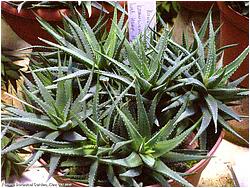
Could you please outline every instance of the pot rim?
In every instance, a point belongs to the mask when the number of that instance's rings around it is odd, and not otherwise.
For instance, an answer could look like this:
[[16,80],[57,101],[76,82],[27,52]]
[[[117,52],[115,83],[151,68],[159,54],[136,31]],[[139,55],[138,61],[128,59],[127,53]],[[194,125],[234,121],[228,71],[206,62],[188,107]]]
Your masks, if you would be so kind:
[[[208,153],[207,156],[210,157],[210,158],[204,159],[203,159],[197,163],[191,168],[184,173],[186,173],[193,174],[191,173],[196,173],[205,166],[207,165],[207,164],[210,160],[219,146],[225,134],[224,130],[221,130],[221,132],[216,142],[212,148]],[[56,179],[57,181],[71,184],[71,185],[76,186],[88,187],[88,185],[83,183],[71,181],[71,180],[67,178],[59,177],[63,174],[61,172],[57,171],[56,174],[60,176],[57,178]],[[42,165],[47,165],[47,164],[41,157],[39,160]],[[158,184],[153,184],[145,187],[157,187],[160,185]],[[175,181],[171,179],[172,180],[168,180],[168,183],[171,183]]]
[[[225,133],[222,129],[221,132],[216,142],[212,148],[208,153],[207,155],[208,157],[212,157],[219,146],[225,134]],[[204,164],[206,161],[212,159],[210,158],[206,159],[204,159],[200,161],[195,165],[187,171],[185,172],[188,173],[192,173],[196,172],[201,168],[202,168]]]
[[249,26],[249,18],[240,14],[240,13],[234,10],[229,6],[226,5],[225,2],[221,1],[217,1],[217,4],[222,14],[224,15],[225,19],[232,23],[233,25],[239,29],[245,31],[243,32],[248,32]]
[[51,9],[47,8],[29,9],[23,9],[18,13],[17,9],[6,2],[1,2],[1,7],[2,11],[9,14],[27,19],[30,19],[35,20],[37,15],[42,18],[48,21],[60,21],[62,20],[62,16],[61,14],[69,15],[70,11],[69,9],[65,8],[55,8]]
[[[71,12],[70,9],[66,8],[46,8],[28,9],[23,9],[18,13],[17,9],[11,5],[7,2],[1,2],[1,7],[2,11],[6,14],[10,14],[18,17],[22,17],[26,19],[29,19],[36,20],[36,15],[37,15],[47,21],[52,21],[57,22],[62,20],[62,14],[69,16]],[[93,7],[92,9],[92,13],[91,17],[99,17],[99,14],[96,14],[96,12],[101,12],[98,9]],[[113,10],[113,6],[111,9],[109,4],[105,5],[104,3],[106,9],[109,11],[109,14],[112,14]],[[126,1],[121,1],[119,2],[121,6],[124,6],[125,2]],[[80,10],[81,10],[80,6],[79,9]]]

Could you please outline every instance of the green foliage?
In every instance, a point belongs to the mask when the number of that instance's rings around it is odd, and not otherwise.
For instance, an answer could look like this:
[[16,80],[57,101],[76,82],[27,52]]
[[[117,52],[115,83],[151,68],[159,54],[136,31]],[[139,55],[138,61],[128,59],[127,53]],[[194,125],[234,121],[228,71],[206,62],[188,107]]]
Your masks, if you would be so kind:
[[[216,134],[218,125],[219,126],[229,131],[236,136],[242,139],[246,142],[248,142],[229,127],[226,123],[227,120],[233,119],[240,121],[239,115],[232,111],[230,107],[231,102],[236,101],[248,95],[248,89],[241,88],[237,88],[237,85],[246,77],[244,76],[233,82],[238,84],[233,84],[229,82],[229,79],[232,75],[239,67],[249,52],[248,46],[236,59],[226,66],[222,66],[223,58],[223,53],[216,51],[215,41],[216,31],[214,31],[211,15],[211,10],[198,33],[193,25],[193,30],[195,39],[194,43],[190,45],[189,52],[185,53],[190,53],[195,50],[195,45],[197,48],[197,52],[194,57],[198,58],[197,66],[189,71],[192,76],[191,78],[186,78],[177,80],[181,84],[178,86],[173,88],[179,95],[178,103],[175,101],[164,109],[170,109],[171,106],[176,107],[181,105],[188,98],[182,99],[186,92],[191,92],[193,96],[193,99],[189,100],[195,111],[194,114],[198,117],[202,117],[202,122],[197,134],[196,133],[195,139],[201,136],[201,140],[206,140],[204,133],[213,125]],[[207,41],[203,43],[202,40],[207,29],[209,30],[209,37]],[[179,46],[177,48],[183,49],[186,41],[183,41],[183,47]]]
[[25,73],[28,68],[28,59],[23,56],[17,54],[19,53],[5,49],[2,49],[1,58],[1,85],[2,89],[11,94],[15,94],[17,91],[18,86],[20,83],[21,77],[21,73]]
[[[25,169],[27,167],[26,166],[19,163],[23,162],[23,158],[19,155],[25,151],[11,151],[13,152],[9,152],[3,155],[1,155],[1,180],[9,181],[10,177],[15,175],[16,177],[20,177]],[[17,135],[10,131],[9,127],[9,123],[7,126],[2,126],[3,129],[1,133],[1,150],[5,149],[7,147],[12,144],[17,137]]]
[[[7,106],[3,109],[7,112],[2,118],[2,122],[12,121],[17,123],[19,128],[21,127],[28,131],[31,136],[9,146],[2,150],[2,154],[31,145],[36,144],[42,148],[46,145],[50,145],[55,146],[62,145],[64,146],[69,144],[68,140],[72,143],[81,143],[86,139],[83,135],[84,131],[78,131],[78,121],[84,120],[94,112],[86,107],[88,101],[82,100],[89,93],[85,92],[88,91],[91,85],[92,79],[89,80],[83,89],[80,90],[80,94],[73,100],[72,80],[65,80],[57,82],[57,86],[55,92],[51,92],[44,86],[42,82],[32,70],[31,70],[34,80],[34,87],[39,88],[37,94],[34,94],[29,88],[23,87],[25,93],[34,104],[40,110],[41,114],[37,114],[35,111],[27,113],[25,110],[20,110]],[[61,70],[60,53],[58,60],[59,77],[64,76]],[[29,164],[30,165],[34,164],[39,158],[36,158],[36,160],[32,160]],[[54,163],[51,163],[51,167],[55,170]],[[75,116],[80,116],[80,119],[76,119]],[[84,124],[85,130],[89,130]],[[56,141],[59,137],[61,140]],[[90,71],[90,75],[94,74]],[[51,169],[51,175],[53,172]]]
[[[217,30],[213,29],[210,12],[198,33],[194,28],[195,42],[188,47],[185,41],[183,46],[176,43],[171,39],[171,31],[166,26],[162,35],[152,31],[149,36],[151,40],[147,40],[146,32],[142,33],[139,37],[130,43],[126,38],[126,24],[124,25],[124,15],[118,20],[115,9],[112,25],[108,34],[103,34],[101,38],[88,24],[80,13],[75,11],[76,21],[64,15],[65,29],[53,28],[41,18],[37,18],[42,26],[56,39],[57,43],[40,39],[52,47],[42,51],[33,53],[33,65],[31,69],[33,80],[26,79],[23,88],[26,98],[22,99],[23,110],[10,106],[3,106],[2,122],[11,122],[10,130],[20,135],[23,139],[10,145],[2,150],[2,154],[6,154],[30,145],[34,145],[35,151],[31,158],[24,162],[31,165],[44,154],[49,165],[49,179],[56,169],[60,168],[65,172],[64,176],[73,180],[86,183],[90,186],[138,186],[159,183],[163,186],[168,186],[168,180],[172,179],[184,186],[193,186],[182,176],[187,175],[177,169],[178,163],[197,161],[207,158],[206,135],[222,128],[234,133],[225,120],[232,119],[240,120],[240,116],[233,112],[228,105],[232,102],[249,94],[246,89],[236,88],[242,79],[229,83],[228,79],[239,66],[248,53],[248,48],[232,63],[224,67],[216,64],[221,55],[216,49],[215,42]],[[183,147],[194,133],[193,142],[199,139],[200,148],[189,150]],[[209,30],[209,40],[203,43],[203,39],[208,26]],[[54,66],[44,66],[44,62]]]

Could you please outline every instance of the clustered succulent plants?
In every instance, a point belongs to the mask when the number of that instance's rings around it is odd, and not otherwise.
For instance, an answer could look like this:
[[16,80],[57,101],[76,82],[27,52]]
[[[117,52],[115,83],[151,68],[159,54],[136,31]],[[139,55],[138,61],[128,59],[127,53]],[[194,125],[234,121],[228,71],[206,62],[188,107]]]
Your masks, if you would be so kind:
[[[248,54],[248,48],[241,53],[230,65],[223,66],[223,50],[227,48],[216,49],[215,41],[218,30],[214,30],[210,11],[198,33],[193,25],[194,42],[188,47],[187,36],[183,33],[183,44],[179,45],[171,39],[172,32],[163,21],[164,30],[161,34],[151,30],[143,33],[130,43],[127,39],[127,25],[124,21],[124,13],[119,20],[115,10],[110,31],[101,35],[98,28],[91,28],[80,13],[76,9],[74,20],[64,15],[64,22],[65,28],[54,28],[40,18],[37,18],[43,28],[53,36],[57,43],[41,39],[50,47],[34,47],[35,51],[31,59],[33,63],[30,68],[32,79],[24,77],[25,83],[23,90],[25,97],[21,98],[23,109],[18,109],[14,106],[2,105],[2,123],[6,128],[9,123],[7,131],[20,135],[20,139],[1,150],[3,155],[31,145],[34,153],[23,163],[30,166],[42,157],[48,164],[49,178],[53,175],[57,176],[54,171],[60,171],[63,177],[92,186],[142,186],[157,183],[163,186],[169,186],[168,180],[172,179],[184,186],[193,186],[183,177],[189,175],[178,169],[178,165],[205,159],[211,139],[211,135],[218,135],[223,128],[240,137],[226,122],[231,119],[240,120],[240,116],[233,112],[230,107],[236,101],[248,95],[248,90],[236,87],[246,76],[232,82],[228,80]],[[200,147],[188,149],[182,144],[188,141],[187,145],[197,142]],[[202,42],[207,29],[209,33],[208,41]]]
[[1,84],[2,90],[4,90],[7,92],[11,93],[11,88],[14,88],[15,92],[17,90],[17,86],[21,79],[21,73],[23,73],[23,75],[28,68],[28,62],[27,58],[25,61],[25,56],[21,57],[11,51],[6,49],[2,49],[1,54]]
[[[22,149],[20,149],[22,150],[9,152],[1,156],[1,165],[2,169],[1,174],[1,180],[9,181],[10,177],[17,176],[15,177],[20,177],[24,171],[26,167],[27,166],[21,163],[25,160],[20,156],[20,153],[26,153],[28,152]],[[1,149],[3,150],[14,142],[14,140],[18,138],[17,135],[12,132],[7,132],[9,125],[6,126],[3,126],[3,129],[1,133]]]

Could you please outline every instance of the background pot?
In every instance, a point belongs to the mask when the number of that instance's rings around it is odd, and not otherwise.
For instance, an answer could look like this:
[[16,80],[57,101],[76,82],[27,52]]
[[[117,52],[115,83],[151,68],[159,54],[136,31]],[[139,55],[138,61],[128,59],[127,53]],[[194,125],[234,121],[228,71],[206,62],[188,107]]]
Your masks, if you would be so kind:
[[[187,34],[188,38],[188,43],[189,45],[193,43],[193,39],[194,39],[193,35],[192,22],[194,23],[196,30],[199,30],[207,16],[208,12],[213,5],[212,13],[213,17],[212,15],[213,24],[214,28],[218,28],[220,25],[219,19],[220,20],[219,10],[215,1],[178,1],[179,5],[180,4],[181,8],[174,22],[173,35],[174,40],[179,44],[182,44],[182,38],[183,40],[182,33],[184,32]],[[216,46],[219,46],[219,37],[216,37]],[[204,36],[204,41],[208,39],[208,33]]]
[[[51,24],[51,25],[63,27],[62,18],[60,12],[66,15],[70,15],[70,10],[66,8],[61,9],[59,8],[47,8],[31,9],[33,10],[27,9],[23,9],[18,13],[16,8],[12,6],[6,2],[1,2],[2,15],[6,21],[17,35],[21,38],[27,42],[32,45],[44,45],[44,43],[39,40],[38,41],[38,37],[55,42],[55,40],[44,30],[36,19],[35,13],[36,14]],[[100,14],[100,10],[96,9],[97,8],[92,7],[92,13],[91,17],[86,19],[91,26],[92,26],[96,23],[98,19]],[[104,8],[110,13],[104,16],[109,19],[113,16],[113,7],[107,3],[103,3]],[[111,19],[107,22],[106,28],[109,29],[112,22]],[[123,6],[125,2],[119,2]],[[118,17],[122,14],[118,11]]]
[[[244,138],[244,139],[249,140],[249,118],[242,118],[242,120],[243,121],[239,122],[235,120],[228,121],[228,122],[233,129]],[[240,105],[233,107],[233,110],[238,114],[245,115],[243,116],[248,116],[249,114],[249,110],[248,112],[249,106],[249,98],[246,98],[239,101],[241,105]],[[242,140],[228,132],[226,132],[225,135],[225,139],[235,144],[245,147],[249,147],[249,144],[248,144]]]
[[[220,30],[220,46],[222,46],[230,44],[239,44],[235,47],[231,48],[225,50],[224,59],[224,63],[227,64],[234,60],[249,44],[249,19],[246,17],[235,11],[230,7],[225,4],[225,2],[219,1],[218,0],[217,4],[220,10],[220,20],[221,24],[223,24]],[[240,67],[234,74],[231,78],[234,79],[246,74],[249,72],[249,56],[247,56],[247,57],[244,61]],[[247,77],[242,83],[242,86],[247,87],[248,87],[249,82]]]
[[181,7],[183,7],[192,11],[206,13],[204,12],[208,12],[213,5],[213,11],[217,11],[219,10],[215,1],[177,1],[180,3]]
[[[235,11],[223,2],[217,2],[218,6],[220,10],[220,21],[222,25],[220,33],[220,46],[237,43],[238,45],[232,48],[225,50],[224,59],[224,63],[227,64],[233,61],[249,44],[249,19],[246,17]],[[238,133],[247,140],[249,140],[249,118],[245,118],[242,122],[233,121],[229,121],[230,126]],[[248,73],[249,73],[249,54],[239,68],[233,75],[230,79],[235,79]],[[239,114],[244,115],[249,115],[249,97],[240,101],[240,106],[233,107],[233,110]],[[225,133],[225,139],[229,140],[229,141],[242,146],[249,147],[246,143],[229,133]],[[249,79],[248,77],[242,82],[241,86],[249,88]]]
[[[193,174],[191,175],[187,176],[184,178],[192,184],[192,185],[197,186],[202,172],[206,167],[210,161],[211,157],[213,156],[215,152],[218,148],[224,136],[224,131],[221,131],[219,136],[218,137],[218,138],[214,145],[207,155],[210,158],[204,159],[200,161],[187,171],[184,173]],[[69,186],[80,187],[88,187],[88,185],[83,183],[78,182],[74,182],[69,179],[68,179],[61,177],[59,177],[63,175],[59,172],[57,172],[58,177],[55,177],[55,178],[59,183],[63,185],[64,184]],[[169,180],[170,185],[173,187],[180,187],[181,185],[176,182],[177,181]],[[40,162],[45,166],[47,166],[47,163],[42,159],[40,159]],[[150,185],[150,187],[160,187],[159,183],[154,185]]]

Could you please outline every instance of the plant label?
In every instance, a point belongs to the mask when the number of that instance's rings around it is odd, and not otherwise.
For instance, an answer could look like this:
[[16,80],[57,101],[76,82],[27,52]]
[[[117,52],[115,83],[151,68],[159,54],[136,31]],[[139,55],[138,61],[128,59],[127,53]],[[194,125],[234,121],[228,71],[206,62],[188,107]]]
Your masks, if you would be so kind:
[[138,1],[128,1],[128,11],[129,31],[129,40],[131,41],[136,38],[139,34],[149,27],[153,29],[155,27],[156,23],[156,1],[142,1],[136,0]]

